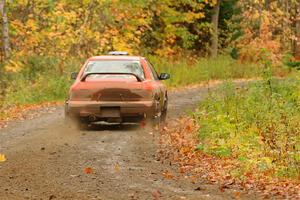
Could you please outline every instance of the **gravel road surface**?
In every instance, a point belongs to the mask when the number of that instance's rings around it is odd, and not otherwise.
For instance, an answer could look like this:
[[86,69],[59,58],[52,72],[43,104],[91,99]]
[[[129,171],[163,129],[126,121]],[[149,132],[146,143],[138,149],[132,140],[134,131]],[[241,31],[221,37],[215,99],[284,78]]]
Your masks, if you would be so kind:
[[[91,130],[79,131],[64,127],[63,107],[52,107],[49,112],[30,120],[12,122],[5,128],[0,130],[0,152],[6,155],[8,161],[0,163],[0,200],[39,199],[51,200],[56,199],[150,199],[213,199],[234,199],[234,192],[229,190],[225,192],[221,192],[218,186],[206,184],[204,180],[199,180],[199,183],[193,183],[183,176],[174,176],[177,178],[169,179],[162,175],[166,171],[176,174],[175,167],[163,163],[157,158],[158,140],[159,134],[154,131],[145,130],[135,126],[93,126]],[[194,88],[169,93],[169,119],[175,118],[194,108],[207,92],[206,88]],[[242,199],[251,199],[250,197],[241,195]]]

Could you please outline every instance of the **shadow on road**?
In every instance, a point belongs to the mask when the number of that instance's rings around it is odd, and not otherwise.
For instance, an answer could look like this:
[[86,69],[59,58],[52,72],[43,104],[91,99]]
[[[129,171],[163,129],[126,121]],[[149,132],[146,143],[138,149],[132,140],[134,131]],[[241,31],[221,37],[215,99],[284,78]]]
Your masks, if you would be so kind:
[[143,130],[143,129],[140,124],[93,124],[89,126],[84,130],[87,131],[132,131]]

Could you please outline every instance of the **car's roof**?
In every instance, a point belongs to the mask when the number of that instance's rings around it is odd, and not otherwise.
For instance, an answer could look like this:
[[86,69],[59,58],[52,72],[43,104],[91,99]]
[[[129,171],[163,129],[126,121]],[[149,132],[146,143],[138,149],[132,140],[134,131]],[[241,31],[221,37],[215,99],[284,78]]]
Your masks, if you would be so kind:
[[104,55],[106,56],[95,56],[88,59],[90,60],[94,60],[92,61],[99,60],[139,60],[144,57],[138,56],[118,56],[120,55],[114,56],[110,56]]

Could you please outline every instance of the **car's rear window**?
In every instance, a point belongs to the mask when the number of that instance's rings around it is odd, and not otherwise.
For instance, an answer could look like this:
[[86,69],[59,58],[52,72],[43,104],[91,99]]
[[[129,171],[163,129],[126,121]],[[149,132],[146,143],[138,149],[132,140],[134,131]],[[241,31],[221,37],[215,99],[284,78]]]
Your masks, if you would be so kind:
[[143,69],[141,66],[140,61],[136,60],[98,60],[96,61],[89,61],[85,69],[84,74],[91,73],[108,73],[106,74],[113,73],[132,73],[138,76],[143,79],[145,79],[145,77]]

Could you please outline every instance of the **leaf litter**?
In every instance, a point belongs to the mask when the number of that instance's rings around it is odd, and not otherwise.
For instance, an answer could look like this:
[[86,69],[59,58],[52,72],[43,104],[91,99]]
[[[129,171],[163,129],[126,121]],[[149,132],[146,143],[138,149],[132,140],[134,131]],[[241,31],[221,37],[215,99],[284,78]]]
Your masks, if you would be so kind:
[[[178,170],[181,174],[186,175],[188,174],[191,180],[195,182],[195,176],[200,180],[206,179],[210,184],[220,184],[219,191],[224,191],[227,189],[235,189],[244,191],[250,193],[258,193],[262,198],[295,199],[300,199],[300,179],[297,180],[277,177],[272,177],[267,173],[263,173],[253,170],[244,174],[241,176],[235,176],[231,175],[231,172],[240,167],[238,163],[233,157],[219,157],[208,154],[200,150],[196,150],[200,142],[197,136],[197,133],[200,127],[195,122],[192,118],[184,116],[178,119],[170,121],[163,127],[160,130],[161,135],[160,140],[160,148],[158,152],[159,159],[163,161],[171,161],[178,165]],[[235,196],[238,200],[241,194],[240,192],[235,192]],[[169,174],[165,172],[164,176],[168,178]]]

